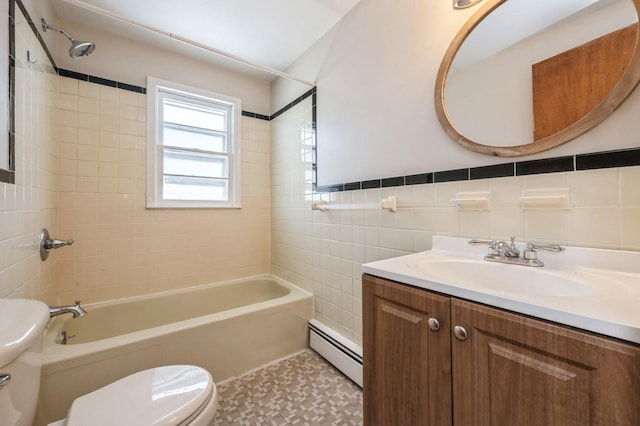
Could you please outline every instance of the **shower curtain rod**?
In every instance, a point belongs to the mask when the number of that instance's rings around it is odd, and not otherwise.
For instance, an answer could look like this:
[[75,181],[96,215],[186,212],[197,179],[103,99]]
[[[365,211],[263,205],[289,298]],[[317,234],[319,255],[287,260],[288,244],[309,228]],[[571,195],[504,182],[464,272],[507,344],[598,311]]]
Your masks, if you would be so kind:
[[274,75],[310,86],[315,88],[315,82],[299,78],[279,70],[263,65],[258,64],[233,54],[227,52],[180,36],[130,19],[115,13],[84,2],[80,0],[61,0],[64,2],[98,14],[156,33],[186,44],[218,55]]

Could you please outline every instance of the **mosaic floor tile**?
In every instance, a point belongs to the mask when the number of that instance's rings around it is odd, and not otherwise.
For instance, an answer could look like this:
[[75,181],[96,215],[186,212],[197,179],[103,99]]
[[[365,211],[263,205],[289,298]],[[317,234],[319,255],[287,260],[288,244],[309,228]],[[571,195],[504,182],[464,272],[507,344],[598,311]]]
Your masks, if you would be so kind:
[[291,357],[218,385],[220,400],[214,423],[215,426],[238,425],[269,425],[273,426],[290,425],[310,426],[333,425],[345,426],[362,425],[362,390],[313,351],[307,350]]

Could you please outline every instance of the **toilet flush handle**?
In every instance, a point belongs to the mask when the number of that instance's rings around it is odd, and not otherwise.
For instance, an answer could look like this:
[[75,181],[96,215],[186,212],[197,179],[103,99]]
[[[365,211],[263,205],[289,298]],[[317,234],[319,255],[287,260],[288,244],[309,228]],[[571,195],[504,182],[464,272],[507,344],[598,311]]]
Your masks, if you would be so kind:
[[0,373],[0,389],[7,385],[9,383],[11,379],[11,375],[8,373]]

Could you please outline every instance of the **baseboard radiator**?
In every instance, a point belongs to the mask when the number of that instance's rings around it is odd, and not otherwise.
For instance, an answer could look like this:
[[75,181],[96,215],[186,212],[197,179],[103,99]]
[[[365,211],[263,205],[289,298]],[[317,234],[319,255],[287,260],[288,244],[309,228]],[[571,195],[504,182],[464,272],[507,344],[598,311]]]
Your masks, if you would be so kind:
[[357,384],[362,388],[362,367],[363,363],[362,358],[362,348],[327,326],[314,319],[309,321],[310,339],[310,347],[324,358],[335,367]]

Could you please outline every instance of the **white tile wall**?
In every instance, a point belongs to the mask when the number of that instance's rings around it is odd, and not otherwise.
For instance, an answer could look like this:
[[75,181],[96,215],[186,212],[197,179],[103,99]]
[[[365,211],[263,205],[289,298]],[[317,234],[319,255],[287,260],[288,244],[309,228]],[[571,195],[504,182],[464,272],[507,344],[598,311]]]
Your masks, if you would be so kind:
[[58,110],[58,233],[65,238],[74,238],[77,243],[56,253],[56,282],[58,303],[66,303],[79,299],[86,303],[151,293],[260,274],[269,273],[269,190],[270,122],[242,117],[242,209],[147,210],[145,206],[146,118],[146,95],[67,78],[60,78]]
[[[310,195],[302,172],[311,166],[301,160],[301,138],[310,121],[311,103],[308,99],[272,121],[272,272],[311,290],[315,296],[316,318],[360,344],[362,329],[360,268],[362,263],[430,249],[432,236],[436,234],[476,238],[506,239],[513,235],[520,241],[551,242],[567,245],[633,250],[640,250],[640,167],[634,167],[433,184]],[[571,208],[566,210],[525,210],[518,199],[523,188],[567,188],[571,189]],[[398,211],[311,211],[311,200],[325,199],[330,202],[350,203],[378,201],[390,195],[397,196]],[[490,191],[491,207],[489,211],[461,211],[450,202],[457,192]]]
[[[24,19],[16,7],[16,93],[15,108],[16,184],[0,183],[0,298],[10,297],[33,298],[49,302],[55,300],[53,263],[40,261],[38,242],[40,230],[46,226],[55,236],[56,228],[55,189],[56,155],[55,109],[57,77],[51,67],[47,68],[48,60]],[[32,60],[37,59],[37,64],[27,63],[27,50]],[[8,19],[6,12],[2,19]]]

